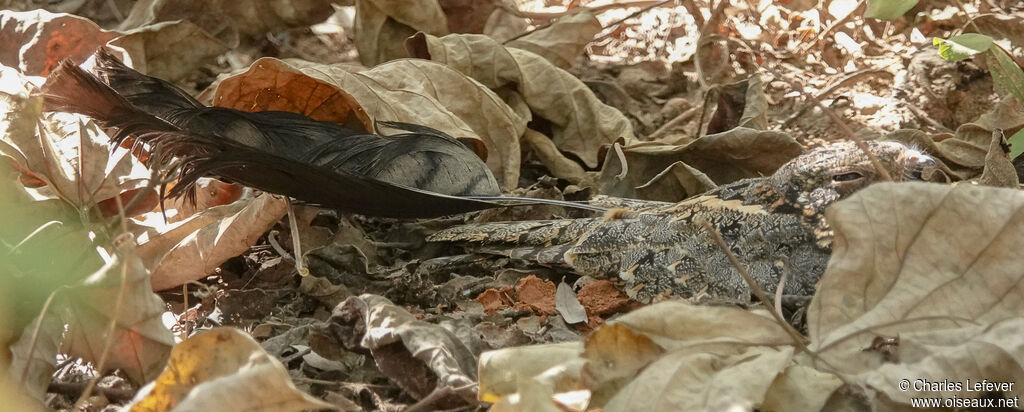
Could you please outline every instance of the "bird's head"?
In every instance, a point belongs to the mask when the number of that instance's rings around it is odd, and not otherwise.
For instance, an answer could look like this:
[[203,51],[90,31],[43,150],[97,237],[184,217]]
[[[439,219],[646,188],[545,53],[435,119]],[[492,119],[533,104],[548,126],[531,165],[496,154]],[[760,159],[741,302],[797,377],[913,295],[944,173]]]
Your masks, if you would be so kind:
[[772,208],[781,212],[799,213],[806,222],[814,226],[820,241],[826,243],[831,234],[824,219],[824,211],[830,205],[874,183],[886,180],[885,175],[893,181],[922,180],[922,176],[928,176],[937,169],[937,162],[924,152],[898,142],[882,141],[866,141],[865,145],[871,157],[854,142],[835,143],[810,150],[784,165],[768,179],[776,198]]

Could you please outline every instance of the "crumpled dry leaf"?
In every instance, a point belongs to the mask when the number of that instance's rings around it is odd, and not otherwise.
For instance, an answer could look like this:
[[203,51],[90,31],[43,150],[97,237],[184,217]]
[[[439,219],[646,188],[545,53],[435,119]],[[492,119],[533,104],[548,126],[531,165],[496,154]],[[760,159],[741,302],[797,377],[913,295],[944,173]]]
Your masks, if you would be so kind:
[[291,381],[287,371],[280,361],[266,353],[256,341],[246,333],[230,327],[221,327],[195,335],[174,347],[167,367],[152,385],[142,390],[145,396],[132,404],[129,410],[135,412],[222,410],[275,411],[297,411],[313,409],[333,409],[332,405],[300,391]]
[[152,272],[152,290],[163,290],[179,286],[190,281],[201,279],[209,275],[223,262],[244,252],[261,236],[286,213],[286,200],[265,193],[254,198],[243,199],[230,204],[207,209],[184,221],[174,224],[142,243],[137,252]]
[[521,346],[484,352],[480,357],[479,364],[480,381],[479,400],[493,403],[506,396],[521,392],[523,382],[537,378],[548,387],[560,392],[574,390],[582,387],[579,383],[580,372],[585,364],[585,360],[581,357],[583,350],[582,342],[567,342],[553,344]]
[[438,0],[356,0],[356,10],[354,28],[355,41],[360,60],[364,66],[372,66],[395,59],[410,57],[404,45],[406,39],[419,31],[440,36],[448,33],[448,20]]
[[1024,126],[1024,110],[1013,98],[1008,96],[1000,101],[992,111],[979,117],[976,121],[959,126],[954,135],[946,134],[930,135],[918,130],[898,130],[886,136],[886,140],[895,140],[914,145],[941,161],[948,168],[947,173],[957,180],[966,180],[978,177],[982,172],[992,139],[992,132],[996,129],[1001,129],[1008,137]]
[[111,46],[127,53],[126,61],[137,69],[150,75],[173,81],[183,77],[209,58],[224,53],[228,47],[189,21],[166,22],[122,32],[100,29],[95,23],[75,15],[50,13],[42,10],[18,13],[0,10],[0,64],[18,68],[22,74],[45,76],[63,59],[69,58],[76,62],[84,62],[98,47]]
[[[912,396],[974,397],[977,392],[899,390],[899,379],[919,378],[934,381],[962,382],[966,379],[1017,382],[1024,378],[1024,346],[1019,338],[1024,329],[1023,271],[1024,262],[1018,246],[1024,238],[1024,221],[1020,212],[1024,205],[1024,192],[965,184],[953,186],[920,183],[876,184],[831,207],[826,213],[835,233],[832,259],[808,311],[808,325],[812,348],[836,370],[897,402],[907,403]],[[892,354],[870,349],[875,337],[899,337]],[[1009,395],[1020,396],[1024,390],[1015,386]]]
[[[486,352],[480,357],[481,400],[511,403],[513,399],[532,398],[525,390],[545,389],[550,403],[560,395],[583,389],[590,391],[590,406],[610,411],[653,410],[725,410],[738,406],[748,409],[761,403],[770,385],[791,361],[793,350],[790,337],[772,318],[738,308],[697,306],[681,301],[666,301],[633,311],[599,329],[587,344],[587,353],[580,354],[580,344],[539,345]],[[580,373],[580,358],[587,362]],[[604,368],[621,366],[613,372]]]
[[977,180],[979,184],[998,187],[1019,188],[1019,180],[1014,166],[1009,157],[1010,147],[1002,131],[993,131],[992,136],[992,140],[985,158],[985,164],[982,174]]
[[[664,355],[665,350],[651,341],[649,337],[635,333],[628,327],[618,322],[599,329],[585,339],[583,358],[588,362],[584,365],[581,375],[582,382],[594,392],[609,394],[615,393],[632,380],[646,366]],[[607,399],[601,399],[596,402],[603,405]]]
[[568,14],[558,19],[551,25],[505,43],[506,47],[513,47],[529,51],[543,57],[556,66],[563,69],[567,69],[573,66],[586,47],[601,30],[601,24],[589,8],[581,12]]
[[[366,331],[359,342],[362,347],[369,349],[381,371],[415,398],[422,399],[436,389],[447,388],[464,401],[469,402],[476,398],[476,352],[453,331],[443,326],[418,320],[406,310],[377,295],[366,294],[350,298],[334,309],[330,322],[335,324],[358,325],[355,330]],[[439,403],[443,405],[454,400]]]
[[707,127],[707,134],[715,134],[731,130],[737,127],[743,127],[761,130],[768,129],[769,124],[767,118],[768,105],[760,77],[755,74],[750,77],[735,83],[720,86],[717,90],[718,103]]
[[774,131],[761,131],[743,127],[739,127],[722,133],[706,136],[682,146],[645,143],[620,149],[627,165],[623,167],[618,148],[614,147],[608,151],[598,181],[600,193],[611,196],[675,202],[698,194],[722,184],[745,178],[769,175],[785,163],[802,153],[802,146],[791,137],[783,133]]
[[292,27],[301,27],[324,21],[334,12],[330,0],[149,0],[143,0],[135,3],[132,9],[120,26],[120,30],[130,30],[161,22],[180,20],[190,21],[231,48],[237,47],[242,39],[254,38],[262,36],[269,32]]
[[56,360],[59,353],[64,329],[64,323],[59,316],[51,312],[33,320],[26,328],[20,339],[10,346],[10,366],[6,376],[16,382],[20,382],[21,388],[25,394],[41,402],[45,400],[48,385],[52,380],[52,376],[56,369]]
[[463,33],[475,33],[479,34],[483,33],[489,17],[497,10],[500,4],[496,1],[456,0],[438,0],[438,3],[447,19],[447,26],[448,32]]
[[520,160],[519,138],[525,129],[527,120],[517,115],[495,94],[475,81],[445,66],[427,61],[408,59],[391,62],[369,69],[354,71],[342,65],[325,65],[295,60],[283,61],[265,57],[254,63],[247,72],[222,81],[218,87],[214,101],[216,105],[250,111],[269,110],[284,110],[303,114],[319,120],[352,125],[357,117],[367,130],[372,130],[372,120],[396,121],[430,126],[462,140],[483,157],[503,188],[510,189],[517,186]]
[[[166,309],[163,300],[153,293],[149,280],[149,274],[136,254],[133,240],[128,240],[118,247],[117,256],[102,268],[84,281],[83,285],[67,295],[67,301],[62,305],[63,317],[68,326],[65,343],[69,354],[97,364],[104,355],[108,339],[110,344],[107,354],[104,372],[115,369],[120,369],[137,384],[151,381],[164,365],[174,343],[172,334],[163,324],[161,318]],[[115,325],[112,336],[108,334],[112,321]]]
[[554,177],[564,179],[574,184],[580,183],[586,176],[586,171],[577,163],[569,159],[559,152],[557,147],[551,139],[540,133],[528,128],[522,136],[523,144],[531,150]]
[[497,7],[487,18],[482,33],[494,39],[499,42],[504,42],[526,31],[530,26],[529,20],[511,11],[518,9],[518,3],[514,0],[501,0],[502,7]]
[[555,297],[555,307],[566,323],[571,324],[586,322],[588,317],[585,309],[579,301],[573,291],[571,286],[562,281],[557,286]]
[[0,154],[11,158],[22,172],[47,184],[42,191],[49,195],[55,195],[84,211],[100,202],[145,186],[150,173],[133,160],[127,150],[109,151],[108,138],[94,122],[81,116],[55,113],[42,116],[41,98],[29,95],[36,90],[32,83],[32,79],[21,75],[12,69],[0,66],[0,76],[9,79],[0,90]]
[[493,89],[515,87],[515,92],[534,114],[551,122],[552,139],[561,151],[575,154],[587,167],[597,167],[600,147],[623,139],[627,145],[635,139],[631,123],[623,114],[613,107],[603,104],[589,88],[577,78],[534,53],[512,47],[505,47],[485,35],[451,34],[440,38],[427,34],[419,33],[407,43],[413,56],[437,61],[466,75]]
[[99,47],[118,36],[117,32],[102,30],[93,22],[77,16],[66,14],[56,14],[41,10],[22,12],[5,11],[0,11],[0,64],[16,68],[25,75],[46,76],[63,58],[70,58],[78,63],[84,61]]
[[0,75],[9,80],[0,92],[0,112],[4,113],[0,125],[0,154],[10,157],[23,169],[47,184],[47,189],[79,208],[89,208],[102,200],[112,198],[124,191],[143,187],[149,174],[142,167],[134,167],[126,149],[110,154],[107,142],[109,138],[92,122],[81,116],[65,114],[52,114],[43,118],[41,111],[41,98],[28,96],[35,89],[27,77],[22,76],[10,68],[0,66]]
[[226,52],[230,49],[228,45],[215,38],[200,27],[187,20],[178,20],[153,24],[126,31],[120,36],[111,40],[107,44],[124,50],[128,54],[127,62],[133,69],[164,80],[173,81],[183,78],[197,67]]
[[[836,375],[801,364],[793,364],[786,368],[776,379],[768,390],[764,402],[760,405],[759,410],[765,412],[804,411],[822,411],[833,392],[844,384]],[[795,359],[803,359],[802,354]]]

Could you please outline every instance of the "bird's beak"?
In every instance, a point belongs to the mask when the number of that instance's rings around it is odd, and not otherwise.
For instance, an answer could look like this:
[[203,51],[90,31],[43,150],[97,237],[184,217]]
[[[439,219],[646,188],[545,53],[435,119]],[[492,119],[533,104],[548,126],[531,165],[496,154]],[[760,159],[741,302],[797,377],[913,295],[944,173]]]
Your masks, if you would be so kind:
[[930,156],[924,155],[916,155],[914,156],[910,156],[907,160],[908,167],[907,180],[918,180],[931,181],[936,173],[939,172],[939,166],[937,161]]

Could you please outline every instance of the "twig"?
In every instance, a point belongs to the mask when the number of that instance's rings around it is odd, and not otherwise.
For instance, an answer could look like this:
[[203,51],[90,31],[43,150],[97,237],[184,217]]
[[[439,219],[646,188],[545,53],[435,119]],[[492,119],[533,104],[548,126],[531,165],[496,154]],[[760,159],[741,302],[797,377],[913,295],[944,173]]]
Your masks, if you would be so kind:
[[290,254],[281,247],[277,239],[277,235],[280,233],[276,230],[272,230],[268,232],[268,242],[273,250],[276,252],[284,259],[290,261],[294,261],[294,259],[291,254]]
[[668,2],[668,0],[642,0],[633,2],[613,3],[596,7],[582,7],[561,12],[550,13],[532,12],[526,12],[507,6],[500,2],[494,2],[502,9],[516,16],[536,20],[549,20],[549,21],[517,35],[503,42],[505,44],[551,26],[559,18],[570,15],[588,11],[595,14],[614,9],[640,7],[650,9],[652,4],[661,5]]
[[[104,368],[109,356],[114,337],[121,314],[127,287],[128,267],[129,263],[126,257],[125,249],[121,241],[115,239],[114,245],[117,249],[117,258],[121,266],[120,282],[112,316],[107,330],[107,334],[101,355],[96,364],[97,375],[91,379],[76,402],[72,410],[83,410],[86,402],[97,382],[102,376]],[[134,238],[128,230],[126,220],[124,205],[121,201],[120,196],[114,196],[121,227],[121,235],[130,239],[134,243]]]
[[[49,294],[39,314],[31,335],[27,358],[31,357],[35,350],[43,320],[48,312],[53,300],[57,293],[69,288],[69,286],[65,285],[56,289]],[[25,368],[21,372],[19,381],[26,382],[28,373],[30,368],[31,362],[26,362]]]
[[866,2],[865,0],[860,0],[860,1],[856,8],[845,16],[831,23],[825,29],[815,36],[815,38],[797,51],[796,55],[801,56],[808,52],[826,38],[826,36],[838,27],[844,24],[848,21],[855,15],[860,16],[859,10],[860,10],[865,6]]
[[979,26],[973,21],[975,20],[971,18],[971,14],[967,10],[964,5],[960,0],[953,0],[957,5],[959,9],[963,12],[965,16],[968,20],[968,24],[972,26],[976,32],[981,33]]
[[418,412],[432,410],[431,406],[437,402],[450,395],[458,393],[476,385],[475,383],[456,388],[445,386],[437,388],[421,400],[405,409],[404,412]]
[[628,174],[628,163],[624,153],[623,149],[617,141],[612,147],[620,163],[621,172],[614,177],[620,181],[624,179]]
[[[872,77],[881,74],[891,74],[883,68],[866,68],[846,74],[838,81],[817,93],[815,97],[820,100],[825,98],[838,90],[866,77]],[[788,127],[814,105],[810,102],[805,102],[795,113],[783,122],[782,127]]]
[[665,123],[649,135],[648,138],[653,139],[661,137],[671,129],[684,123],[690,120],[700,109],[696,107],[692,107]]
[[[775,294],[775,298],[774,302],[776,311],[781,314],[782,312],[782,299],[784,288],[787,278],[788,270],[784,270],[783,270],[778,284],[776,288]],[[788,269],[788,264],[786,268]]]
[[292,202],[290,198],[286,198],[287,206],[287,213],[293,241],[293,247],[295,267],[300,275],[304,277],[309,275],[310,272],[304,263],[302,252],[298,226]]
[[716,244],[727,256],[729,260],[743,278],[748,285],[751,291],[792,339],[795,345],[803,351],[810,352],[809,348],[806,345],[805,338],[783,318],[780,312],[776,311],[772,302],[756,282],[745,269],[726,243],[719,232],[706,221],[701,221],[702,226]]
[[611,27],[615,27],[628,20],[636,17],[654,8],[659,7],[667,3],[672,0],[661,0],[642,8],[627,16],[602,27],[602,32],[607,31],[607,33],[597,35],[592,41],[600,40],[614,33],[614,30],[606,31]]
[[877,158],[871,152],[864,142],[831,110],[825,106],[816,98],[805,90],[800,84],[780,75],[774,69],[763,67],[776,78],[788,84],[811,101],[824,112],[841,131],[863,151],[879,174],[880,180],[885,181],[892,181],[892,177],[881,165]]
[[[79,397],[88,386],[88,382],[50,382],[46,391],[61,394],[68,397]],[[137,391],[112,387],[99,387],[94,389],[102,394],[106,398],[114,403],[121,403],[130,401],[135,395]]]
[[[849,385],[851,383],[843,373],[829,362],[823,358],[815,351],[811,351],[804,341],[804,337],[795,328],[782,318],[780,311],[775,310],[760,287],[743,267],[742,265],[726,244],[720,233],[706,221],[702,221],[701,223],[719,248],[725,253],[732,264],[738,271],[750,288],[752,293],[756,296],[791,338],[799,349],[807,354],[813,359],[820,362],[832,371],[831,372],[845,384]],[[819,349],[819,351],[824,351],[824,349]]]

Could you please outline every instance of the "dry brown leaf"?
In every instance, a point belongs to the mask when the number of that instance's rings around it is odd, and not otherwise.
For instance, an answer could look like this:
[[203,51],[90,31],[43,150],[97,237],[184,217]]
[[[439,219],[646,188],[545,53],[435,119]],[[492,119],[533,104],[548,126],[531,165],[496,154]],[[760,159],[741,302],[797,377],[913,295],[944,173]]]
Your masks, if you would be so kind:
[[77,16],[66,14],[56,14],[41,10],[22,12],[13,12],[0,10],[0,64],[16,68],[25,75],[45,76],[65,58],[70,58],[77,62],[83,62],[99,47],[119,35],[115,32],[103,30],[93,22]]
[[759,410],[765,412],[806,411],[822,411],[827,402],[832,395],[843,383],[839,378],[832,374],[801,364],[793,364],[786,368],[776,379],[768,390],[764,402],[760,405]]
[[125,61],[134,69],[148,75],[169,81],[179,80],[192,72],[195,68],[228,51],[229,47],[196,25],[186,20],[181,20],[153,24],[126,31],[120,36],[111,40],[107,44],[124,50],[129,57]]
[[603,104],[589,88],[574,76],[533,53],[512,47],[505,47],[485,35],[453,34],[440,38],[420,33],[410,39],[409,46],[413,56],[437,61],[466,75],[493,89],[513,87],[533,113],[551,123],[553,140],[561,151],[575,154],[588,167],[597,167],[600,147],[623,139],[627,144],[635,139],[632,126],[623,114],[613,107]]
[[451,328],[418,320],[406,310],[377,295],[366,294],[350,298],[334,309],[331,322],[351,325],[354,319],[357,325],[355,330],[365,331],[359,344],[370,351],[382,372],[417,399],[422,399],[436,389],[445,388],[452,390],[452,394],[468,401],[477,397],[473,385],[476,381],[476,354],[468,343],[463,341]]
[[[1024,238],[1024,192],[965,184],[953,186],[919,183],[883,184],[870,187],[828,209],[827,216],[835,232],[834,253],[807,314],[811,348],[840,372],[900,403],[916,396],[937,396],[911,388],[905,392],[896,385],[899,379],[921,378],[936,381],[994,380],[999,381],[1019,381],[1024,378],[1024,344],[1019,338],[1024,330],[1024,271],[1024,257],[1018,247]],[[890,354],[871,348],[875,337],[890,338],[899,337]],[[976,393],[960,391],[939,391],[944,396],[974,397]],[[1015,387],[1011,393],[1020,397],[1022,389]]]
[[623,316],[616,321],[628,326],[633,332],[647,337],[668,351],[664,355],[655,360],[620,390],[611,395],[604,409],[608,411],[651,410],[727,410],[733,407],[748,409],[761,403],[770,384],[789,363],[793,353],[791,339],[777,323],[769,317],[736,308],[695,306],[682,301],[667,301],[639,309]]
[[586,310],[579,301],[571,286],[562,281],[557,286],[555,297],[555,308],[565,321],[568,324],[582,323],[588,320]]
[[354,37],[360,60],[364,66],[372,66],[392,60],[409,56],[404,44],[405,40],[419,31],[440,36],[448,33],[448,19],[437,0],[356,0],[356,10],[354,26]]
[[976,178],[982,173],[990,146],[992,133],[996,129],[1001,129],[1008,137],[1024,126],[1024,108],[1018,104],[1014,98],[1007,96],[998,103],[992,111],[981,116],[974,122],[964,124],[958,127],[954,135],[946,134],[930,135],[918,130],[899,130],[886,136],[887,140],[896,140],[915,145],[942,162],[948,168],[948,172],[957,180],[966,180]]
[[602,28],[600,23],[589,8],[581,12],[566,15],[556,20],[553,24],[506,43],[505,46],[518,48],[532,52],[546,59],[559,68],[566,69],[572,67],[596,34],[600,32]]
[[977,180],[979,184],[998,187],[1019,188],[1019,179],[1015,168],[1009,157],[1010,146],[1006,141],[1006,137],[1002,131],[993,131],[990,146],[985,158],[985,163],[982,174]]
[[477,149],[473,142],[482,143],[482,155],[504,189],[517,187],[520,159],[519,138],[525,129],[526,120],[515,114],[497,95],[473,80],[455,71],[433,62],[409,59],[391,62],[367,70],[353,71],[341,65],[330,66],[295,60],[283,61],[265,57],[254,63],[247,72],[224,80],[216,90],[215,105],[249,111],[282,110],[305,114],[318,120],[350,124],[355,116],[372,131],[372,120],[405,122],[430,126],[468,142],[471,148]]
[[330,0],[157,0],[143,0],[135,3],[129,14],[120,26],[120,30],[130,30],[161,22],[180,20],[190,21],[231,48],[238,46],[240,40],[264,36],[268,32],[275,31],[291,27],[302,27],[321,22],[333,13]]
[[522,136],[523,144],[531,150],[554,177],[564,179],[574,184],[580,183],[586,177],[586,171],[577,163],[569,159],[559,152],[553,141],[546,136],[531,129],[527,129]]
[[470,0],[438,0],[439,5],[443,11],[447,19],[448,32],[459,33],[474,33],[479,34],[483,33],[488,19],[495,11],[499,6],[498,2]]
[[175,346],[172,352],[166,369],[161,373],[145,396],[132,404],[129,410],[135,412],[226,410],[243,411],[296,411],[312,409],[333,409],[331,405],[298,390],[291,381],[285,367],[275,358],[266,353],[251,336],[234,328],[224,327],[200,333]]
[[583,347],[582,342],[568,342],[554,344],[522,346],[484,352],[480,357],[479,364],[480,381],[479,400],[493,403],[504,397],[509,396],[521,391],[524,382],[543,375],[541,379],[551,388],[560,392],[583,388],[579,382],[580,372],[586,361],[581,358]]
[[617,147],[608,150],[603,167],[598,179],[600,193],[611,196],[668,201],[678,201],[697,194],[721,184],[732,182],[743,178],[756,177],[771,174],[783,164],[802,153],[802,147],[791,137],[783,133],[739,127],[716,135],[709,135],[683,146],[642,143],[635,146],[622,148],[621,152],[627,163],[623,168]]
[[[67,296],[63,316],[68,328],[65,340],[69,354],[97,364],[102,357],[106,359],[104,372],[119,368],[138,385],[153,379],[164,365],[174,343],[172,334],[163,324],[161,318],[166,309],[163,300],[153,293],[149,280],[149,273],[135,254],[134,241],[129,240],[119,247],[116,257],[84,281],[83,285]],[[108,333],[112,321],[115,325],[112,336]],[[109,339],[109,349],[104,357]]]
[[179,286],[190,281],[201,279],[211,274],[223,262],[244,252],[275,223],[285,215],[287,203],[284,199],[266,194],[253,198],[240,200],[231,204],[208,209],[150,239],[140,246],[138,253],[152,271],[152,290],[162,290]]
[[707,127],[707,134],[716,134],[728,131],[738,127],[750,128],[760,130],[768,129],[769,124],[767,118],[768,103],[763,91],[762,81],[759,76],[754,75],[746,79],[735,83],[723,85],[718,88],[717,98],[718,102],[714,113]]
[[172,81],[182,78],[203,62],[228,50],[227,46],[212,37],[196,25],[186,21],[166,22],[123,32],[103,30],[87,19],[72,15],[51,13],[41,10],[18,13],[6,11],[0,12],[0,51],[0,64],[16,67],[24,74],[44,76],[62,60],[68,58],[76,62],[84,62],[98,47],[111,46],[128,54],[123,59],[133,67],[147,74]]
[[9,80],[0,91],[0,112],[4,112],[0,120],[0,153],[13,159],[20,169],[45,183],[44,193],[58,196],[72,205],[84,210],[94,207],[99,202],[144,187],[150,173],[130,157],[126,149],[111,153],[108,145],[109,137],[93,122],[82,116],[52,112],[44,117],[41,112],[41,99],[37,96],[29,96],[36,90],[32,83],[33,79],[21,75],[12,69],[0,66],[0,75]]
[[[524,390],[542,390],[555,399],[586,389],[591,393],[585,398],[595,406],[611,411],[652,410],[725,410],[737,406],[749,409],[761,403],[770,385],[791,361],[793,350],[790,336],[770,317],[737,308],[696,306],[682,301],[664,301],[626,314],[598,330],[588,342],[586,354],[580,353],[580,344],[540,345],[486,352],[480,360],[481,399],[492,402],[499,399],[507,405],[530,396]],[[585,358],[590,362],[580,373],[580,360]]]
[[[614,323],[599,329],[585,339],[583,357],[587,362],[581,372],[581,378],[584,385],[594,393],[607,395],[617,393],[624,385],[629,383],[644,368],[664,355],[665,350],[651,341],[649,337],[635,333],[628,327],[620,323]],[[608,398],[599,398],[596,403],[603,404]]]
[[514,0],[501,0],[502,7],[496,8],[486,19],[482,33],[494,39],[499,42],[504,42],[526,31],[530,26],[530,21],[523,17],[517,15],[510,10],[518,10],[518,3]]
[[11,359],[9,369],[0,374],[13,379],[19,383],[23,393],[42,403],[45,399],[48,386],[56,369],[56,360],[59,353],[65,324],[59,315],[52,311],[37,317],[28,324],[20,339],[9,347]]
[[752,410],[762,402],[772,382],[791,360],[793,347],[776,348],[741,344],[721,344],[707,347],[674,350],[650,364],[633,380],[613,396],[603,409],[610,412],[646,410],[702,410],[707,411]]

